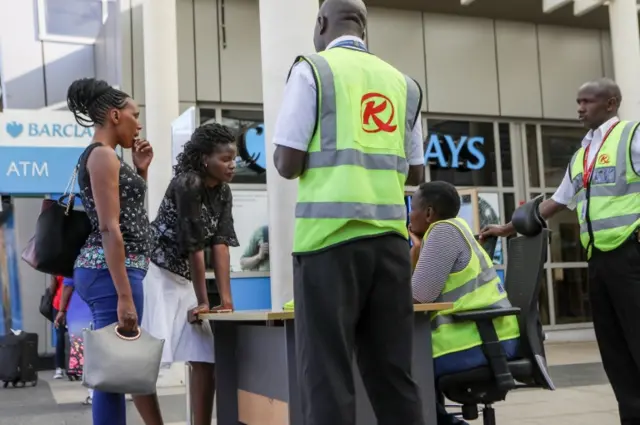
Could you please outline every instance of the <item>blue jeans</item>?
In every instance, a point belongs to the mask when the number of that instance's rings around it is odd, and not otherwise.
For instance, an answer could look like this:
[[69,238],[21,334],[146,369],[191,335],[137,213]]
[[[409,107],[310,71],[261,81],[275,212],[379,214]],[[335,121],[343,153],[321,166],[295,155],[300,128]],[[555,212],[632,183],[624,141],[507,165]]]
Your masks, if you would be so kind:
[[[467,350],[452,353],[439,357],[434,360],[434,374],[436,378],[445,375],[469,370],[487,365],[488,361],[482,350],[481,345]],[[503,341],[501,343],[508,360],[512,359],[517,355],[519,346],[519,338]]]
[[[54,327],[55,336],[56,340],[55,355],[55,367],[60,369],[67,370],[68,366],[66,359],[66,340],[67,328],[65,324],[57,328]],[[58,315],[58,310],[54,308],[53,311],[53,316],[54,318]]]
[[[74,279],[75,289],[80,297],[88,304],[92,314],[94,329],[99,329],[110,325],[118,321],[117,310],[118,298],[115,286],[108,269],[96,269],[76,268],[74,272]],[[94,425],[126,425],[126,410],[124,394],[107,393],[95,390],[93,395],[92,412]],[[134,304],[136,308],[139,322],[142,318],[144,301],[143,290],[143,280],[146,274],[145,270],[135,269],[126,269],[131,286]]]

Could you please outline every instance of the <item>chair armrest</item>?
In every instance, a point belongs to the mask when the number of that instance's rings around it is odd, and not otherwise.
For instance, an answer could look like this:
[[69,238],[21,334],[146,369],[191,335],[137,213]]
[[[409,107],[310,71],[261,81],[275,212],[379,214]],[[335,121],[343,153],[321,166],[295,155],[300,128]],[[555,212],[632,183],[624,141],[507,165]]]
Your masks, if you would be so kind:
[[519,315],[522,309],[515,307],[510,308],[496,309],[474,310],[467,311],[454,314],[451,315],[452,318],[457,321],[471,321],[492,320],[496,318],[503,317]]
[[494,376],[498,389],[507,392],[516,387],[516,383],[510,371],[506,354],[499,339],[494,325],[493,320],[497,318],[519,315],[522,309],[515,307],[494,309],[473,310],[457,313],[451,315],[455,322],[468,321],[475,322],[482,341],[482,349],[488,361],[489,366]]

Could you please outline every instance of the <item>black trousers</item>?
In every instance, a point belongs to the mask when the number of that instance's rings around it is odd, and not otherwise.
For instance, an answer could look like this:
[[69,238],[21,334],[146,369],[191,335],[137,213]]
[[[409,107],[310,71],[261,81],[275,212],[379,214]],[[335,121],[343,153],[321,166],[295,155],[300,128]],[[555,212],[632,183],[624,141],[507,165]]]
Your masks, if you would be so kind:
[[607,252],[595,251],[589,262],[589,273],[590,295],[595,331],[604,367],[618,402],[621,425],[640,425],[640,244],[634,240],[629,240],[615,250]]
[[411,376],[413,333],[413,314],[409,249],[408,242],[395,234],[376,237],[356,240],[314,254],[294,256],[295,332],[298,379],[301,396],[303,423],[298,425],[355,425],[355,393],[352,369],[352,359],[355,352],[360,372],[379,425],[424,425],[418,388]]

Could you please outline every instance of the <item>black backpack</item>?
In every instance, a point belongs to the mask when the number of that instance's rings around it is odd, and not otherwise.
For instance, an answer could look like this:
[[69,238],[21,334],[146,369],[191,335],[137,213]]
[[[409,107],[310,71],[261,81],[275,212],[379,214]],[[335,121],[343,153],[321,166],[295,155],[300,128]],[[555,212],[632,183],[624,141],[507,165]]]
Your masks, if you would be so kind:
[[7,388],[10,384],[14,387],[24,387],[28,382],[33,386],[37,386],[38,377],[36,369],[36,363],[38,359],[38,335],[34,333],[30,333],[22,332],[17,335],[11,332],[4,336],[0,337],[0,381],[4,383],[4,388]]

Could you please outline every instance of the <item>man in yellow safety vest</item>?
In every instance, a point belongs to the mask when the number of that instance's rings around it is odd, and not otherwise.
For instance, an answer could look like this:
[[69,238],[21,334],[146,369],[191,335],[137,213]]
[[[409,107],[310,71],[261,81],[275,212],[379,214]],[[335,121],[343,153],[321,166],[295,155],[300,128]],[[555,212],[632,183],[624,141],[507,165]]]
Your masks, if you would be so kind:
[[355,348],[361,374],[380,425],[423,425],[423,416],[417,387],[411,376],[413,317],[410,262],[404,193],[405,184],[418,184],[424,180],[423,140],[419,116],[422,99],[421,90],[417,83],[368,51],[363,40],[366,26],[366,8],[362,0],[325,0],[319,11],[314,38],[317,54],[299,57],[292,68],[274,134],[275,151],[274,162],[281,176],[290,179],[299,178],[293,257],[297,365],[303,418],[301,425],[355,425],[355,404],[352,359]]
[[[541,203],[539,209],[545,220],[565,208],[575,209],[580,227],[580,240],[586,251],[589,269],[590,300],[595,331],[604,367],[618,401],[621,424],[640,424],[640,294],[640,244],[638,238],[638,229],[640,225],[640,135],[637,130],[638,123],[620,120],[617,115],[622,98],[620,89],[612,80],[603,78],[586,83],[580,88],[577,98],[579,119],[590,129],[569,164],[564,180],[552,198]],[[483,230],[483,235],[505,236],[515,233],[513,225],[509,223],[501,226],[490,226]]]

